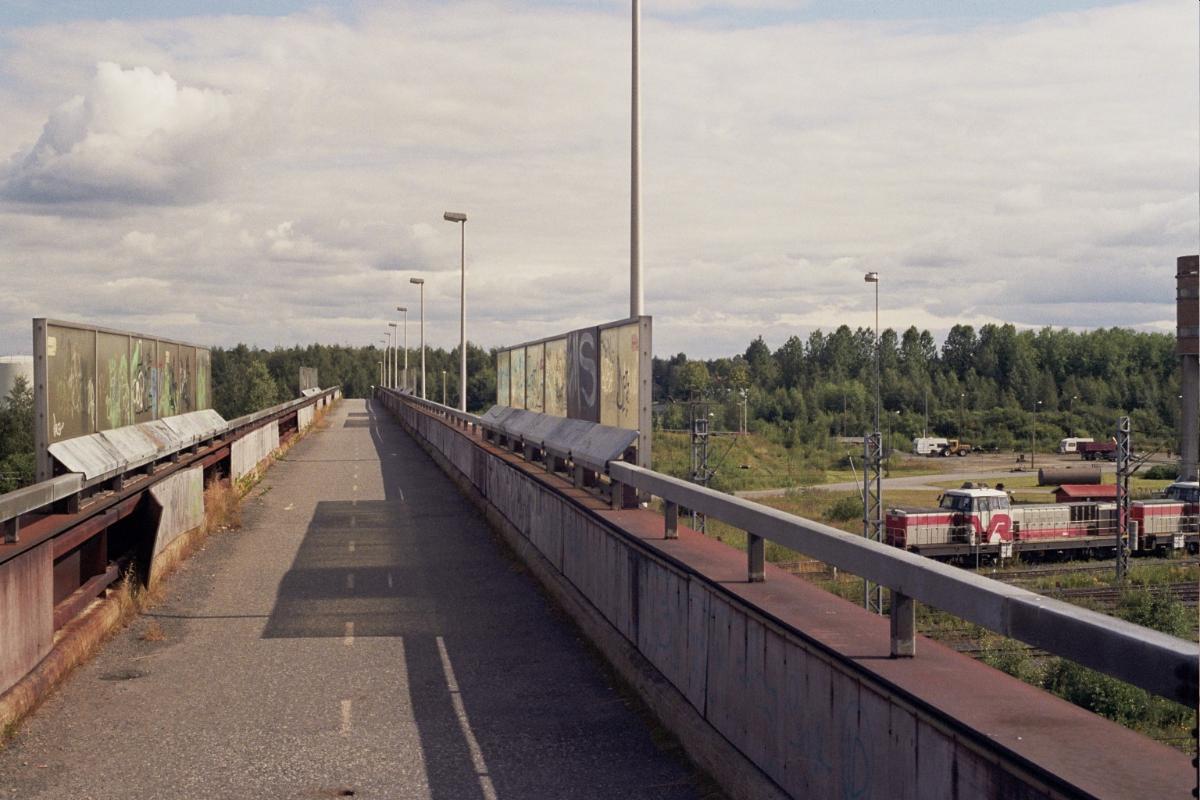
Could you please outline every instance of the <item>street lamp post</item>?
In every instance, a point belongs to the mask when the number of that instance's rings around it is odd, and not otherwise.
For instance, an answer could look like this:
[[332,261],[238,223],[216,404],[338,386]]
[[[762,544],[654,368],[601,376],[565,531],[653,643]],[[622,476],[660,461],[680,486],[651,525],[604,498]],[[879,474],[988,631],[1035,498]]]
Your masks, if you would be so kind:
[[410,283],[420,286],[420,336],[421,358],[421,395],[422,399],[426,399],[425,353],[423,289],[425,282],[423,278],[410,278]]
[[1078,399],[1078,395],[1074,395],[1070,398],[1069,405],[1069,414],[1070,418],[1069,423],[1069,436],[1074,438],[1074,428],[1073,405],[1074,401]]
[[398,360],[397,353],[398,336],[397,323],[389,323],[390,335],[392,338],[392,350],[391,355],[389,388],[395,389],[397,385],[397,364]]
[[384,349],[384,361],[385,367],[384,380],[383,384],[384,388],[389,388],[391,380],[390,370],[391,338],[391,330],[385,329]]
[[635,318],[643,315],[644,299],[641,258],[642,254],[641,163],[640,155],[641,135],[640,70],[639,62],[640,50],[640,0],[632,0],[631,65],[631,237],[630,264],[631,272],[630,291],[631,295],[630,316]]
[[465,324],[465,226],[467,219],[467,214],[458,212],[444,212],[444,220],[460,224],[460,387],[459,411],[466,412],[466,347]]
[[863,277],[863,281],[875,284],[875,430],[880,429],[880,272],[868,272]]
[[447,370],[442,370],[442,404],[446,406],[447,400]]
[[408,358],[407,335],[407,307],[396,307],[396,310],[404,314],[403,331],[404,360],[402,382],[402,389],[408,390]]

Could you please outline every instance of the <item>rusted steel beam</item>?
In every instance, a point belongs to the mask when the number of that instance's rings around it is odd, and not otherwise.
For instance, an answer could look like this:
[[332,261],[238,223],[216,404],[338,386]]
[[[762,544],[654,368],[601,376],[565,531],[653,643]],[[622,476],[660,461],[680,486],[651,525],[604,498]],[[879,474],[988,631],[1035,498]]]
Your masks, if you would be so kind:
[[54,613],[54,630],[58,630],[77,616],[105,589],[117,580],[120,575],[120,568],[118,564],[114,563],[109,565],[105,572],[96,575],[87,581],[77,590],[55,606]]
[[118,521],[133,512],[142,496],[140,491],[138,494],[128,497],[101,513],[82,522],[56,538],[52,542],[52,558],[58,559]]

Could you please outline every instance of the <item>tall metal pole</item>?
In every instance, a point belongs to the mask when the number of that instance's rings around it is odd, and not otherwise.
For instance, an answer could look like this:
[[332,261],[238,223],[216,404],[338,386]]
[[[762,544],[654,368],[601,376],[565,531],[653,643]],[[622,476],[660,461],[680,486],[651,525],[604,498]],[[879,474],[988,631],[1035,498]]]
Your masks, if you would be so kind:
[[408,369],[408,357],[407,334],[407,307],[398,307],[404,314],[403,332],[404,354],[403,379],[404,389],[409,390]]
[[422,281],[420,285],[420,336],[421,358],[421,395],[422,399],[426,399],[426,378],[424,324],[423,290],[424,282]]
[[466,223],[465,218],[460,227],[460,269],[461,273],[460,282],[460,395],[459,410],[463,412],[467,410],[466,402],[467,380],[467,362],[465,326],[465,227]]
[[385,369],[384,384],[385,388],[390,388],[391,382],[391,361],[392,339],[392,332],[387,329],[384,355]]
[[881,384],[879,314],[879,282],[877,274],[874,281],[875,289],[875,404],[874,427],[875,433],[880,431]]
[[395,389],[397,385],[398,370],[397,369],[398,355],[397,351],[398,339],[397,323],[389,323],[390,335],[392,340],[391,357],[389,363],[390,373],[389,388]]
[[1136,546],[1132,529],[1133,523],[1130,518],[1129,480],[1131,469],[1131,425],[1129,417],[1119,417],[1117,429],[1117,471],[1116,475],[1117,535],[1116,577],[1119,582],[1125,580],[1128,574],[1130,553]]
[[638,317],[644,314],[644,301],[641,259],[642,254],[641,165],[640,154],[641,132],[640,76],[639,59],[640,37],[640,0],[632,0],[631,121],[631,186],[630,317]]

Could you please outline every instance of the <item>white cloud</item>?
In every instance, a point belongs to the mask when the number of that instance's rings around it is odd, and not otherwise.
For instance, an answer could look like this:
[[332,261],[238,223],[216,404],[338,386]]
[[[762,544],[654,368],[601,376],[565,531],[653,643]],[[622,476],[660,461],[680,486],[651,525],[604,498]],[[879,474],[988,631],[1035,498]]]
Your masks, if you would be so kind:
[[145,67],[124,68],[112,62],[100,62],[88,94],[74,97],[51,112],[36,145],[14,158],[4,177],[1,192],[9,199],[31,203],[115,202],[126,203],[182,203],[195,201],[207,195],[221,176],[222,165],[229,156],[235,127],[234,107],[227,95],[213,90],[179,86],[167,72],[156,73]]
[[[628,294],[628,7],[602,12],[478,3],[388,8],[347,23],[313,15],[52,26],[8,33],[0,57],[1,147],[17,154],[0,218],[6,291],[0,301],[0,350],[27,350],[31,315],[83,318],[121,328],[127,315],[172,326],[163,334],[215,342],[375,341],[395,305],[418,306],[409,275],[425,274],[427,334],[436,345],[457,341],[459,229],[440,220],[445,209],[467,211],[468,334],[484,344],[510,343],[625,314]],[[945,330],[958,321],[1161,327],[1173,314],[1174,258],[1197,247],[1196,8],[1154,1],[969,30],[854,22],[767,25],[731,31],[651,16],[643,29],[646,296],[659,352],[732,353],[761,332],[773,345],[817,326],[868,323],[873,305],[861,272],[880,270],[883,324]],[[163,282],[135,290],[113,283],[102,310],[91,303],[86,287],[134,275]],[[96,62],[119,62],[104,87]]]

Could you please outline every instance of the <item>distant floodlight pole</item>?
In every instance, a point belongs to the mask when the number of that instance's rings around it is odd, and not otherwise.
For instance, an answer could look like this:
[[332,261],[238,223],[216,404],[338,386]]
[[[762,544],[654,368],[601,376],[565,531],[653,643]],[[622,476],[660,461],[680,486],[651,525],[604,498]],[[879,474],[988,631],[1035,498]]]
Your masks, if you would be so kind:
[[[880,362],[878,300],[879,273],[867,272],[863,281],[875,284],[875,334],[874,338],[875,360],[875,396],[874,429],[864,437],[863,494],[863,538],[879,542],[883,540],[882,468],[884,445],[880,429]],[[864,608],[878,614],[883,614],[883,602],[882,585],[863,578]]]
[[403,383],[402,389],[408,390],[408,357],[407,334],[407,307],[396,307],[396,310],[404,314],[403,331],[404,360],[402,381]]
[[423,278],[410,278],[410,283],[420,286],[420,336],[421,358],[421,395],[422,399],[426,399],[425,355],[424,320],[423,289],[425,282]]
[[444,212],[444,220],[460,224],[460,387],[459,410],[466,413],[466,390],[467,386],[466,367],[465,304],[465,224],[467,220],[467,214],[458,212]]
[[632,0],[631,73],[631,238],[630,261],[631,276],[630,291],[630,317],[640,317],[644,312],[644,300],[641,258],[642,254],[641,163],[640,155],[641,131],[640,76],[639,60],[640,38],[640,0]]
[[384,342],[385,346],[384,353],[385,371],[384,388],[388,388],[390,383],[390,356],[392,339],[390,330],[385,329],[385,337]]
[[863,277],[863,281],[875,284],[875,430],[880,429],[880,272],[868,272]]
[[392,342],[391,365],[391,372],[389,384],[389,388],[395,389],[397,385],[398,369],[398,359],[397,348],[399,337],[398,327],[397,323],[388,323],[391,330]]

